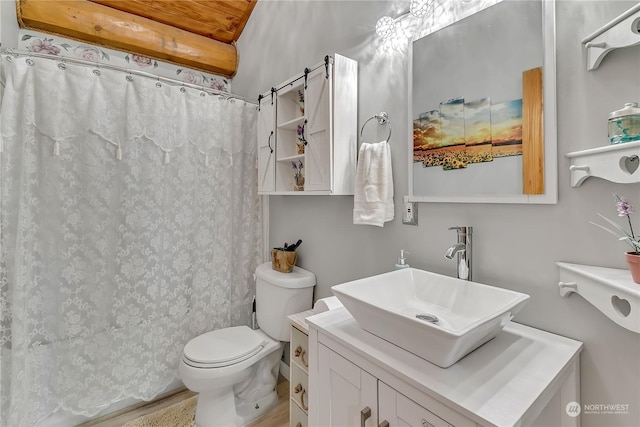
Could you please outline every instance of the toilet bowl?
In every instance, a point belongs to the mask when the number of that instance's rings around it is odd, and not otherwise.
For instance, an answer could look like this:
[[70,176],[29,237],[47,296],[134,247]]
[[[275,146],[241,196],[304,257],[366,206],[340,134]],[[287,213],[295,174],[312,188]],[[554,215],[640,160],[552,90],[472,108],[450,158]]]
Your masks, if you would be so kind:
[[311,308],[316,275],[297,267],[290,273],[281,273],[271,269],[271,263],[265,263],[256,268],[256,315],[261,329],[254,330],[244,326],[237,326],[215,330],[196,337],[186,344],[179,368],[180,377],[187,388],[199,394],[196,409],[195,423],[199,427],[242,426],[259,417],[271,408],[278,401],[275,390],[284,341],[289,341],[289,328],[286,316],[306,310]]
[[221,426],[240,426],[259,416],[278,399],[272,384],[276,382],[282,349],[282,343],[274,340],[259,330],[253,330],[245,326],[239,326],[217,330],[202,335],[187,343],[179,369],[180,377],[187,388],[199,394],[195,420],[198,427]]

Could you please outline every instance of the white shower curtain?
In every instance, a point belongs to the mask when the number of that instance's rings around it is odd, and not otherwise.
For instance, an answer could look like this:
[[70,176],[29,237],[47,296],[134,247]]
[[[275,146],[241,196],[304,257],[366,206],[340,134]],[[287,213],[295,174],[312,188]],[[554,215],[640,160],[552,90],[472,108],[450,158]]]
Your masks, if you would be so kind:
[[126,397],[150,400],[175,379],[184,344],[194,336],[208,330],[246,323],[250,317],[254,270],[261,257],[261,220],[255,164],[255,106],[117,71],[70,64],[47,59],[1,55],[4,85],[0,115],[1,122],[0,321],[0,426],[32,426],[59,410],[89,416]]

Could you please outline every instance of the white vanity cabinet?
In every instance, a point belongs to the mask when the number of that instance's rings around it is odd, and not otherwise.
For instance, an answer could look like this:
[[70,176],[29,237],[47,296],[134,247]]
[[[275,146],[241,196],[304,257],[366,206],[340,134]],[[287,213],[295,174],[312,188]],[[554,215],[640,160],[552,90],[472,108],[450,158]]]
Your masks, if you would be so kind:
[[[353,195],[355,179],[357,140],[357,61],[336,54],[286,81],[260,96],[257,127],[259,194],[318,194]],[[304,177],[304,181],[296,180],[294,176],[298,172]]]
[[[370,374],[338,354],[330,350],[326,346],[320,345],[318,349],[319,353],[318,364],[318,382],[317,425],[310,421],[310,425],[330,427],[355,426],[377,419],[377,379]],[[364,425],[378,425],[369,423]]]
[[580,416],[566,408],[579,401],[579,356],[582,346],[580,342],[514,323],[509,324],[493,339],[447,369],[443,369],[361,329],[346,309],[337,309],[307,318],[309,326],[309,426],[429,427],[452,426],[461,427],[484,426],[580,426]]
[[[408,426],[439,427],[449,427],[450,424],[423,407],[419,405],[359,367],[325,346],[320,344],[319,348],[318,383],[318,426],[331,426],[338,427],[363,425],[368,426],[393,427]],[[475,426],[470,420],[466,425]]]
[[[358,425],[388,427],[414,426],[427,427],[451,427],[449,423],[405,396],[329,348],[321,344],[318,348],[318,395],[317,426],[332,426],[337,427]],[[476,426],[471,420],[463,420],[457,415],[445,410],[445,415],[458,421],[458,426]]]

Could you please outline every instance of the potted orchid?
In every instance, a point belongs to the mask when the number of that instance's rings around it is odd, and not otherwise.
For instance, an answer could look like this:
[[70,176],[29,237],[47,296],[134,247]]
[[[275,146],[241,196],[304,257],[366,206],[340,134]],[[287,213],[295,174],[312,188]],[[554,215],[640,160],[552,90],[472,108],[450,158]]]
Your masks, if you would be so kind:
[[299,159],[298,162],[292,161],[292,166],[294,170],[294,191],[304,191],[304,180],[305,182],[304,176],[302,173],[303,166],[303,162]]
[[626,257],[634,282],[640,284],[640,236],[635,235],[630,215],[634,213],[632,205],[621,196],[614,193],[616,200],[616,208],[619,216],[627,217],[629,228],[628,232],[622,227],[615,222],[598,213],[599,216],[610,224],[614,228],[609,228],[593,222],[590,223],[597,226],[615,236],[620,240],[625,242],[631,247],[631,251],[626,252]]

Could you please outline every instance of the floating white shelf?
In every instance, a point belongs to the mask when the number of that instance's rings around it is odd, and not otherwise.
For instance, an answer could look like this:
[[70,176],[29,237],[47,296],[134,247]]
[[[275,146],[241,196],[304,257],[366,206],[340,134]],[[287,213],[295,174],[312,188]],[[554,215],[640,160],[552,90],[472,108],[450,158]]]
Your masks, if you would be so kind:
[[561,262],[555,263],[559,268],[559,281],[558,285],[561,297],[567,297],[575,292],[579,294],[617,324],[636,333],[640,333],[640,284],[634,283],[628,270],[580,265]]
[[571,175],[571,186],[574,187],[580,186],[584,180],[592,176],[608,180],[617,183],[633,183],[640,182],[640,141],[612,145],[568,153],[565,156],[570,159],[571,163],[570,169]]
[[590,71],[598,68],[604,57],[611,51],[618,48],[628,47],[640,44],[640,3],[627,11],[596,31],[590,35],[583,39],[582,43],[585,47],[587,52],[587,70]]

